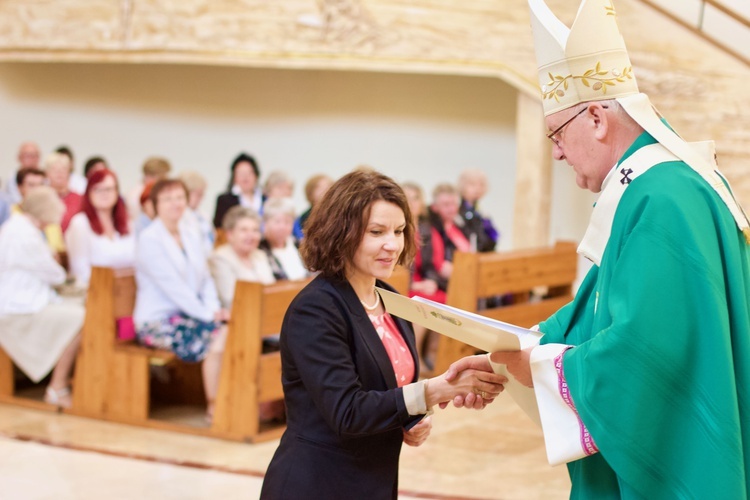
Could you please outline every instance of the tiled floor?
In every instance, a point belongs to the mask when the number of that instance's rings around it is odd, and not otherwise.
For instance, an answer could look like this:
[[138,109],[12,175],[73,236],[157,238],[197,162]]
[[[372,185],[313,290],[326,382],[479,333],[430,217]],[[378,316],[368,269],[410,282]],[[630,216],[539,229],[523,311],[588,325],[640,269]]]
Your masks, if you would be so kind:
[[[257,498],[265,469],[277,445],[276,441],[253,445],[113,424],[87,419],[0,405],[0,498],[23,499],[206,499],[210,498],[239,499]],[[568,497],[569,483],[565,467],[552,468],[546,463],[541,434],[534,424],[504,395],[483,412],[449,409],[434,414],[432,435],[421,448],[403,447],[400,480],[400,498],[473,499],[562,499]]]

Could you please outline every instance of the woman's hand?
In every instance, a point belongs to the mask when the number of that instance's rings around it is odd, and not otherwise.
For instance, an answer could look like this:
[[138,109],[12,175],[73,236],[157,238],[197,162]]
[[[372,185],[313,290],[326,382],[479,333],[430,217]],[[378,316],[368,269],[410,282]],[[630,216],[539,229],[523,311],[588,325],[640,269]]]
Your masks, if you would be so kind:
[[438,404],[452,401],[458,396],[465,398],[472,394],[472,407],[480,409],[494,400],[504,389],[504,385],[507,381],[506,377],[496,374],[489,369],[489,364],[485,357],[486,368],[483,364],[481,368],[477,363],[466,363],[460,371],[447,372],[442,375],[429,380],[425,393],[426,402],[428,407]]
[[446,279],[449,279],[451,275],[453,270],[453,266],[452,262],[448,261],[444,261],[439,271],[440,276]]
[[437,291],[438,287],[437,283],[433,280],[429,279],[424,280],[415,282],[412,283],[412,290],[431,295]]
[[225,323],[229,321],[230,317],[230,313],[227,309],[221,308],[223,309],[220,309],[214,313],[214,321],[220,323]]
[[408,431],[405,430],[403,434],[403,440],[406,445],[417,447],[424,443],[431,431],[432,426],[431,421],[431,416],[424,417],[424,418]]

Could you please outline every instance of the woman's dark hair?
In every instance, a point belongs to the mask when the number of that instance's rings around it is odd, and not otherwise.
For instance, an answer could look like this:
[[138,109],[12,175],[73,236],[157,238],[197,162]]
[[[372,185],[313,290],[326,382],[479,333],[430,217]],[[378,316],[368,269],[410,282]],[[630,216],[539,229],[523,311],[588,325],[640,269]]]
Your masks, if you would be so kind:
[[403,211],[405,219],[404,236],[404,248],[398,260],[398,264],[409,264],[416,252],[415,230],[406,197],[400,186],[387,176],[372,170],[358,169],[346,175],[334,183],[320,202],[313,209],[305,227],[305,235],[300,248],[300,253],[307,268],[314,272],[320,271],[327,278],[345,279],[346,268],[352,261],[365,233],[373,203],[382,200],[396,205]]
[[90,199],[91,193],[94,187],[110,176],[115,180],[118,197],[117,201],[112,209],[112,217],[115,230],[121,235],[126,235],[129,233],[128,226],[128,214],[125,202],[119,192],[119,183],[116,174],[109,170],[105,169],[93,172],[89,177],[84,197],[83,197],[81,209],[86,215],[92,230],[95,234],[99,235],[103,234],[103,228],[95,209],[92,204]]
[[84,164],[84,176],[88,178],[90,172],[94,166],[98,163],[103,163],[106,169],[110,169],[106,161],[103,157],[97,156],[88,158]]
[[234,176],[235,170],[238,164],[243,163],[248,163],[251,165],[258,180],[260,179],[260,171],[257,163],[254,157],[248,154],[243,152],[238,155],[233,161],[231,165],[230,171],[231,173],[229,182],[227,192],[231,192],[234,185]]
[[186,186],[182,180],[175,178],[165,178],[157,181],[153,186],[149,194],[150,199],[152,203],[155,212],[158,216],[157,199],[160,193],[168,189],[176,188],[180,188],[185,192],[186,201],[189,197],[189,193]]

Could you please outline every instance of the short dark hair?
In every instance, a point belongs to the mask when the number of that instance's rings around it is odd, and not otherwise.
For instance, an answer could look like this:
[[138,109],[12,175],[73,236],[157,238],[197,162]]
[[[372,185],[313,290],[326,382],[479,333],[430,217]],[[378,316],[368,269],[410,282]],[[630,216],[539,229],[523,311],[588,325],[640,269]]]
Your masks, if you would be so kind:
[[17,172],[16,177],[16,185],[21,186],[27,176],[32,175],[46,177],[46,173],[42,170],[35,168],[27,168],[25,169],[21,169]]
[[401,187],[390,178],[373,170],[358,169],[346,175],[334,183],[320,202],[313,209],[305,227],[305,235],[300,248],[300,253],[307,268],[314,272],[319,271],[328,278],[345,279],[346,268],[352,261],[365,233],[372,205],[376,201],[382,200],[396,205],[403,211],[405,219],[404,238],[404,248],[398,260],[398,264],[409,264],[416,252],[415,230],[406,197]]
[[58,153],[63,154],[69,158],[70,160],[71,166],[71,170],[73,170],[74,166],[74,155],[71,149],[66,145],[60,145],[54,152]]
[[230,193],[232,189],[234,184],[234,173],[237,166],[241,163],[249,163],[252,167],[259,182],[260,178],[260,172],[259,167],[254,157],[244,152],[242,152],[233,160],[230,169],[231,174],[229,184],[227,190]]
[[182,188],[187,199],[189,195],[188,189],[182,180],[175,178],[165,178],[157,181],[153,186],[149,194],[149,197],[153,205],[155,213],[158,214],[157,203],[157,198],[162,191],[173,188]]
[[84,177],[88,177],[90,172],[97,163],[103,163],[107,169],[109,169],[108,165],[106,161],[103,157],[99,156],[95,156],[88,158],[84,165]]

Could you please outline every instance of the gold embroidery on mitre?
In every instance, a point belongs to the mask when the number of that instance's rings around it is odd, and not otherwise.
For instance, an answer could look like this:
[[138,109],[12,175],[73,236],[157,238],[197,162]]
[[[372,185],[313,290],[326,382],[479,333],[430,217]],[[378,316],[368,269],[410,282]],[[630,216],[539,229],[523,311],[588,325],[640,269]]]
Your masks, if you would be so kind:
[[627,66],[621,70],[615,69],[609,71],[601,69],[601,63],[597,62],[595,68],[588,70],[581,75],[567,75],[567,76],[548,74],[550,80],[547,84],[542,86],[542,91],[543,99],[554,99],[559,102],[559,98],[564,96],[569,84],[569,80],[580,80],[583,85],[590,88],[595,91],[601,91],[603,95],[607,95],[607,86],[614,86],[619,82],[625,82],[625,79],[633,79],[632,66]]
[[746,242],[749,246],[750,244],[750,229],[746,228],[742,230],[746,240]]
[[605,6],[606,14],[606,15],[617,16],[614,6],[611,0],[610,0],[610,4],[609,6]]

